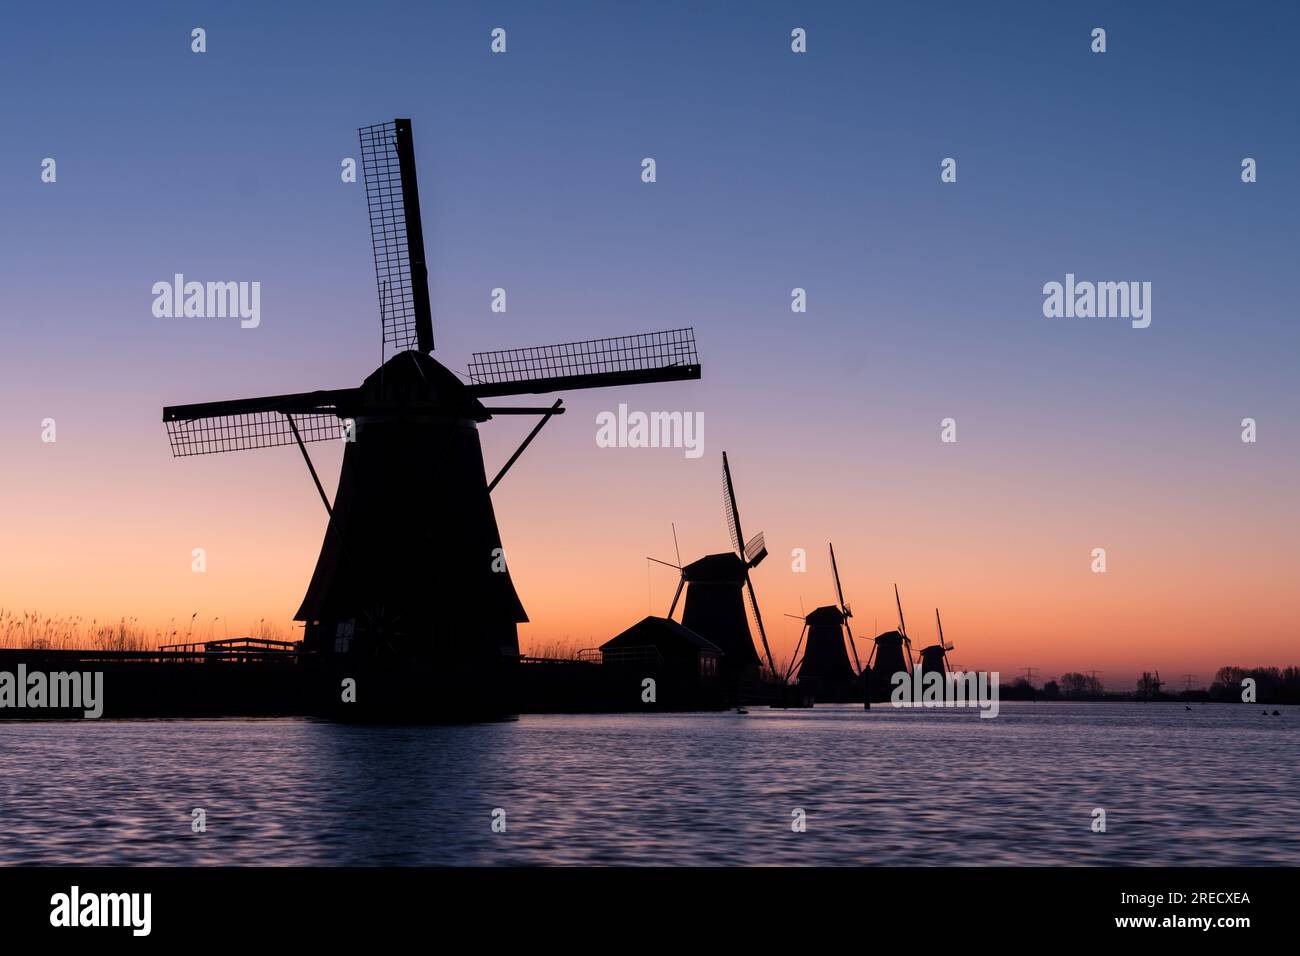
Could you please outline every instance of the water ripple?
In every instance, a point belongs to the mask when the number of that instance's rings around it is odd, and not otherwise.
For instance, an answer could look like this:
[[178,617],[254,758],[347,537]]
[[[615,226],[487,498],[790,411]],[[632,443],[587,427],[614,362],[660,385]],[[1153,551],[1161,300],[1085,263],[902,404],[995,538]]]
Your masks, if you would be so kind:
[[[1300,865],[1300,707],[1266,719],[1255,706],[1004,704],[1001,717],[986,721],[969,712],[899,712],[843,706],[796,712],[753,710],[749,715],[543,716],[469,727],[365,728],[302,720],[71,722],[0,725],[0,808],[7,838],[0,845],[3,864],[370,865],[474,864],[1081,865]],[[191,810],[205,809],[207,832],[191,832]],[[1106,833],[1091,832],[1094,808],[1106,810]],[[495,808],[506,810],[506,833],[491,830]],[[790,828],[796,808],[806,814],[806,832]]]

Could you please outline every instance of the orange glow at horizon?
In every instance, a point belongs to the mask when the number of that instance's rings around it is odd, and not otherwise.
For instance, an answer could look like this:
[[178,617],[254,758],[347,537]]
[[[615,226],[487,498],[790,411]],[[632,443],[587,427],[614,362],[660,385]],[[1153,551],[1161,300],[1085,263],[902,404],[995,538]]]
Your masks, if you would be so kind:
[[[1229,478],[1264,500],[1285,493],[1226,467],[1184,473],[1181,484],[1156,490],[1105,475],[1104,469],[1075,472],[1069,459],[1018,477],[1001,465],[1006,450],[990,440],[981,454],[886,434],[881,441],[880,460],[912,459],[909,468],[811,468],[805,455],[762,456],[762,434],[745,425],[728,445],[746,535],[764,531],[770,555],[753,576],[775,658],[788,662],[801,628],[787,615],[835,601],[826,541],[833,540],[863,660],[874,632],[896,626],[892,585],[898,583],[914,648],[935,640],[934,608],[940,608],[955,662],[969,669],[999,670],[1006,679],[1032,665],[1040,680],[1071,670],[1101,670],[1108,687],[1126,688],[1133,674],[1155,669],[1176,683],[1188,672],[1206,684],[1221,665],[1297,664],[1291,571],[1297,547],[1285,521],[1268,525],[1250,515],[1268,511],[1247,497],[1232,508],[1206,509],[1195,504]],[[14,479],[24,502],[7,516],[7,545],[0,557],[0,608],[111,621],[128,616],[146,631],[176,629],[174,640],[196,639],[251,634],[263,618],[287,637],[325,529],[325,515],[295,447],[173,461],[161,435],[147,431],[118,440],[62,441],[24,459]],[[678,573],[644,559],[675,560],[670,522],[675,522],[683,561],[728,548],[720,489],[720,444],[711,433],[699,461],[670,449],[600,449],[593,442],[595,411],[610,403],[580,395],[513,469],[493,496],[512,574],[531,619],[520,632],[525,650],[594,647],[649,613],[667,614]],[[526,425],[491,421],[482,429],[489,474],[513,449]],[[341,452],[328,442],[309,446],[331,495]],[[1106,547],[1108,573],[1091,572],[1092,548]],[[190,570],[194,547],[206,550],[207,572]],[[807,572],[792,571],[794,548],[806,549]]]

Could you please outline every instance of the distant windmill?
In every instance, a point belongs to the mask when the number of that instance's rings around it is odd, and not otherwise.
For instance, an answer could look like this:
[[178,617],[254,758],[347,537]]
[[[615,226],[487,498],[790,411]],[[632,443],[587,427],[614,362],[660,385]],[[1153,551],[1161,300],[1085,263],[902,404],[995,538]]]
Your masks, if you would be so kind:
[[891,694],[893,674],[902,673],[911,674],[913,665],[910,639],[907,635],[902,607],[897,585],[895,583],[895,594],[899,617],[899,630],[882,633],[874,638],[874,646],[865,671],[868,675],[868,701],[875,702],[888,700]]
[[[832,544],[830,550],[832,570],[839,604],[819,607],[803,617],[804,626],[786,680],[798,668],[798,685],[819,700],[829,701],[857,699],[851,691],[858,670],[851,666],[846,648],[846,628],[848,635],[848,646],[853,649],[853,655],[856,663],[857,656],[848,622],[852,614],[844,599]],[[803,659],[798,660],[799,649],[807,637]]]
[[921,649],[919,653],[922,676],[933,671],[943,676],[953,670],[948,661],[947,652],[954,649],[954,643],[944,640],[942,625],[939,611],[936,607],[936,619],[938,638],[938,643]]
[[[305,648],[318,653],[368,655],[395,650],[436,661],[442,671],[475,670],[518,656],[517,624],[528,620],[506,566],[490,493],[549,419],[564,412],[561,400],[547,407],[488,407],[481,401],[494,397],[700,378],[692,330],[684,329],[525,349],[474,353],[465,382],[430,355],[434,342],[411,124],[404,118],[359,130],[379,302],[381,365],[358,387],[163,408],[172,452],[177,457],[297,443],[329,516],[319,557],[296,619],[305,622]],[[489,483],[485,469],[477,425],[501,415],[536,415],[541,419]],[[346,439],[337,494],[330,504],[304,442]]]
[[745,607],[746,596],[772,675],[777,674],[764,628],[750,573],[768,554],[762,532],[745,542],[727,455],[723,451],[723,500],[733,551],[708,555],[680,568],[681,577],[668,614],[671,620],[685,589],[681,624],[721,648],[725,654],[720,664],[723,672],[735,677],[757,670],[760,663],[749,628]]
[[1139,699],[1152,700],[1160,694],[1163,683],[1157,669],[1153,676],[1151,672],[1144,672],[1138,682],[1137,695]]

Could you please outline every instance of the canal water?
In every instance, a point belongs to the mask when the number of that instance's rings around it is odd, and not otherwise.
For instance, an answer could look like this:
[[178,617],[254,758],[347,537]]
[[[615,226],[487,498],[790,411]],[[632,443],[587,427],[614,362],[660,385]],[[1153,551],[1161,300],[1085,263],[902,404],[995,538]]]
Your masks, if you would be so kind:
[[1300,709],[1239,705],[1005,703],[994,720],[970,711],[910,711],[837,705],[806,711],[751,710],[748,714],[529,716],[503,723],[450,727],[355,727],[308,720],[134,721],[0,724],[0,864],[467,865],[543,864],[1018,865],[1300,864]]

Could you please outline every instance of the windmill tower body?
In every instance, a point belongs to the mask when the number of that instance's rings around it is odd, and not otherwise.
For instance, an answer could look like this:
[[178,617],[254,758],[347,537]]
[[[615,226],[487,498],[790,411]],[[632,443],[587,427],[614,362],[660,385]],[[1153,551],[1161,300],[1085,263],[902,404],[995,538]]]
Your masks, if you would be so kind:
[[406,653],[434,652],[444,659],[462,662],[518,655],[517,624],[528,620],[503,559],[502,543],[489,493],[477,426],[490,415],[453,374],[425,353],[407,350],[390,360],[363,383],[351,442],[346,443],[338,489],[313,576],[295,619],[305,623],[306,648],[319,652],[400,650]]
[[746,566],[737,554],[728,552],[705,556],[681,569],[686,588],[681,624],[721,648],[724,654],[720,666],[723,675],[740,676],[751,675],[757,672],[760,662],[750,631],[743,592],[746,581]]
[[905,654],[906,640],[903,634],[896,630],[880,634],[874,640],[874,652],[870,667],[869,698],[871,702],[880,702],[889,700],[894,686],[892,682],[895,673],[911,673]]
[[920,669],[923,676],[930,673],[937,673],[941,675],[947,674],[946,656],[942,647],[936,646],[929,646],[919,650],[920,664]]
[[818,701],[847,700],[852,699],[851,690],[856,675],[850,663],[846,648],[842,612],[838,606],[824,606],[814,610],[805,617],[806,633],[806,647],[798,677],[798,684],[801,689],[810,691]]
[[[945,654],[943,648],[938,646],[928,646],[919,651],[919,661],[918,666],[922,675],[922,688],[929,688],[925,681],[926,675],[933,673],[938,674],[941,679],[945,679],[948,672]],[[948,691],[946,681],[938,685],[939,689],[939,699],[946,700]]]
[[[922,648],[919,652],[919,665],[924,683],[924,676],[930,673],[936,673],[945,679],[950,670],[947,653],[955,647],[952,643],[945,640],[943,633],[941,618],[936,607],[936,620],[938,639],[938,643]],[[946,681],[942,684],[944,700],[948,692]]]

